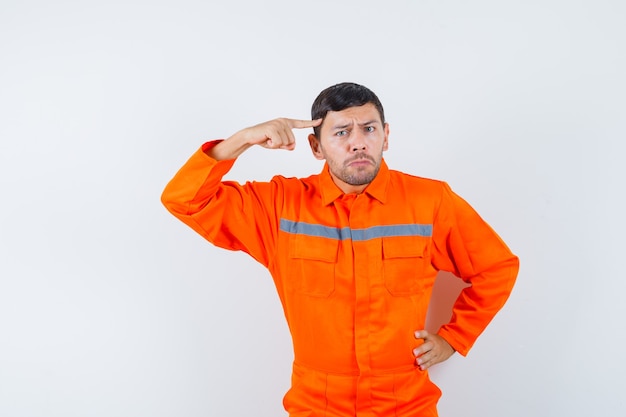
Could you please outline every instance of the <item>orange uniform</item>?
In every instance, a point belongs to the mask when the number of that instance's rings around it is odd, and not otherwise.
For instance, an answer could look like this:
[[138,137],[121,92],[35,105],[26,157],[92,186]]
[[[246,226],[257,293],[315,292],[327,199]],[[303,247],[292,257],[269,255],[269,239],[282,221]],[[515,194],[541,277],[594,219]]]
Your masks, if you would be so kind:
[[221,180],[235,161],[216,161],[202,152],[216,143],[210,141],[193,155],[166,187],[161,199],[169,211],[215,245],[232,250],[242,250],[267,267],[274,280],[292,336],[295,356],[291,388],[284,398],[284,406],[291,416],[317,416],[338,417],[435,416],[440,391],[416,365],[412,351],[419,344],[413,333],[423,328],[432,287],[438,270],[450,271],[472,285],[463,291],[455,305],[451,321],[437,332],[457,351],[464,355],[506,300],[512,288],[518,269],[518,259],[473,209],[443,182],[416,177],[390,170],[383,160],[379,173],[361,194],[345,194],[334,184],[326,165],[320,174],[301,179],[277,176],[268,182],[253,182],[243,185]]

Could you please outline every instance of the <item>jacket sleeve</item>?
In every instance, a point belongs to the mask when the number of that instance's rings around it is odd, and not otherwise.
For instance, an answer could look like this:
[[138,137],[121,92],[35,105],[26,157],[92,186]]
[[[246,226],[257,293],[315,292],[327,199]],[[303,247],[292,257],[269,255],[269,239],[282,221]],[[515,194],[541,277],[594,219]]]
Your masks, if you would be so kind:
[[440,205],[437,211],[433,233],[434,247],[432,263],[437,269],[452,272],[471,285],[462,291],[454,305],[450,323],[442,326],[438,333],[451,344],[453,348],[461,354],[466,355],[476,340],[507,300],[512,289],[519,269],[519,261],[502,240],[471,206],[444,184]]
[[167,210],[216,246],[231,250],[240,250],[249,254],[267,268],[276,237],[276,207],[280,207],[276,201],[276,196],[282,194],[277,191],[280,186],[279,182],[250,182],[243,185],[229,181],[222,181],[222,177],[229,171],[234,164],[234,160],[218,161],[208,156],[204,151],[220,141],[207,142],[203,147],[194,153],[167,185],[162,194],[161,200]]

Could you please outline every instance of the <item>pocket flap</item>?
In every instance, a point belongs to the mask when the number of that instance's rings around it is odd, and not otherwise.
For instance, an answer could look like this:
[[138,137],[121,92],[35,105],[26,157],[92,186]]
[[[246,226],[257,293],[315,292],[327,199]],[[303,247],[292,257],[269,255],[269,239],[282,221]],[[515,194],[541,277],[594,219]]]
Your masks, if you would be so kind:
[[337,240],[325,238],[308,236],[297,235],[291,240],[289,251],[290,258],[314,260],[328,262],[336,262],[337,260],[339,243]]
[[409,258],[424,257],[428,246],[429,239],[421,236],[401,236],[397,237],[382,237],[383,259],[397,258]]

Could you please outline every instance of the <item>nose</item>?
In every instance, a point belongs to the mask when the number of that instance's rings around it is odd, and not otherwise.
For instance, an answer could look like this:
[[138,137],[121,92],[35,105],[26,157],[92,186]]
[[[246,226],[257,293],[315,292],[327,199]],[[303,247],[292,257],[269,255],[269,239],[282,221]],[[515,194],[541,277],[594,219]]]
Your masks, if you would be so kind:
[[352,152],[356,152],[365,150],[366,148],[366,143],[365,138],[362,132],[357,131],[353,133],[351,139],[352,139],[350,143],[351,149]]

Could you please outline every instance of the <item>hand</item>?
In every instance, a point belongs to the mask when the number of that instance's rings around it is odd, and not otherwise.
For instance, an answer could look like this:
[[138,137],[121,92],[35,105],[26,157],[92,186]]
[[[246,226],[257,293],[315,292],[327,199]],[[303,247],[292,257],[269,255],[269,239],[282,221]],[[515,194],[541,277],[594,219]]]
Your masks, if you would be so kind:
[[246,143],[252,145],[260,145],[269,149],[278,149],[293,150],[295,147],[295,138],[292,129],[298,129],[314,127],[318,126],[322,123],[322,119],[312,120],[302,120],[283,118],[279,118],[247,128],[237,133],[233,137],[237,136]]
[[293,150],[295,147],[295,138],[291,129],[297,128],[318,127],[322,122],[322,118],[312,121],[281,118],[256,125],[242,130],[236,133],[229,138],[206,150],[207,155],[217,160],[224,160],[235,159],[253,145],[259,145],[271,149],[280,149]]
[[442,337],[437,334],[431,333],[425,330],[420,330],[415,332],[415,338],[424,340],[423,344],[413,350],[413,353],[416,358],[416,363],[420,368],[421,370],[425,370],[434,365],[448,359],[455,351],[449,343]]

